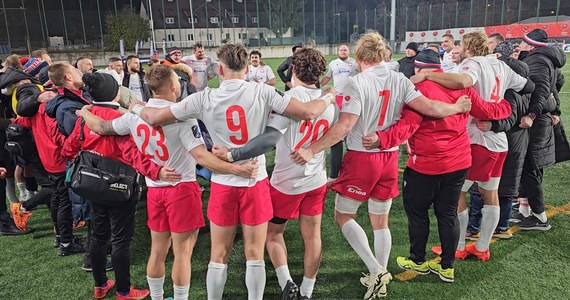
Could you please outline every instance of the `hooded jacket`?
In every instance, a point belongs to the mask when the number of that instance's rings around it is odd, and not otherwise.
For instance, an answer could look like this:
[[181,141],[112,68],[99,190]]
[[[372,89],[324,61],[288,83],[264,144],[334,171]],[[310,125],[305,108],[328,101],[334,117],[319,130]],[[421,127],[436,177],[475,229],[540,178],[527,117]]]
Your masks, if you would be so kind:
[[[11,105],[13,112],[19,115],[26,116],[32,116],[37,113],[39,106],[35,101],[36,101],[38,95],[43,91],[43,87],[37,79],[20,70],[10,67],[0,78],[0,89],[10,89],[12,85],[22,80],[30,80],[32,83],[20,85],[18,88],[12,90],[10,94],[12,98]],[[33,100],[31,101],[25,101],[25,104],[19,105],[20,98],[26,95],[26,100]],[[25,113],[23,115],[19,112]]]
[[85,105],[91,104],[93,101],[91,97],[83,88],[78,90],[72,90],[65,88],[61,88],[57,90],[58,95],[50,101],[46,103],[46,107],[45,109],[48,116],[57,120],[57,125],[59,129],[66,137],[70,135],[74,128],[78,117],[75,113],[76,110],[80,109]]
[[566,61],[566,57],[561,48],[554,46],[547,46],[545,47],[538,47],[530,52],[521,52],[519,58],[529,66],[530,73],[529,77],[535,84],[535,90],[531,95],[528,113],[535,113],[536,117],[530,130],[530,140],[525,164],[532,170],[540,169],[555,163],[555,141],[553,128],[551,118],[551,112],[555,112],[557,107],[554,93],[557,93],[556,85],[559,79],[555,70],[565,65]]

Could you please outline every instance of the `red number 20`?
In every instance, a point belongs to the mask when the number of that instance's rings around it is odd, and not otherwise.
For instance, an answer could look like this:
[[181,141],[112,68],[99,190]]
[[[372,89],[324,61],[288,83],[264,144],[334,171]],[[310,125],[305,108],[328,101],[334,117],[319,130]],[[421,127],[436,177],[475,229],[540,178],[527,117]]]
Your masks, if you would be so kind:
[[304,135],[300,142],[293,148],[296,150],[300,148],[312,135],[311,144],[315,142],[319,137],[319,132],[321,136],[328,130],[329,126],[329,122],[325,119],[321,119],[314,124],[310,121],[305,121],[301,124],[300,128],[299,133],[304,133]]
[[[245,144],[248,140],[248,133],[246,120],[245,113],[244,109],[240,106],[236,105],[232,105],[227,109],[226,114],[226,118],[228,129],[232,132],[240,132],[240,138],[236,135],[230,135],[230,141],[237,145],[241,145]],[[234,113],[237,113],[238,117],[238,121],[237,124],[234,120]]]
[[150,126],[143,124],[137,125],[137,136],[145,138],[141,146],[141,152],[149,158],[154,158],[155,155],[147,154],[146,150],[150,142],[150,137],[152,136],[154,137],[158,135],[158,140],[157,138],[156,144],[162,151],[160,152],[156,150],[154,152],[159,160],[163,161],[167,161],[169,157],[168,149],[164,143],[165,141],[165,136],[162,127],[153,127],[151,132]]

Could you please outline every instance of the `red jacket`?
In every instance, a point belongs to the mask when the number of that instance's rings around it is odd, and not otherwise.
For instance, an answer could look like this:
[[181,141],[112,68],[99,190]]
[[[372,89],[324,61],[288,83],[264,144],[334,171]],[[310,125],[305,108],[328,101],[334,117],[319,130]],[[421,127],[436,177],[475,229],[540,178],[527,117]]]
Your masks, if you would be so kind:
[[42,163],[46,171],[50,173],[58,173],[67,171],[64,157],[62,155],[60,146],[63,144],[65,138],[58,129],[56,120],[46,115],[44,102],[39,107],[38,111],[33,117],[20,117],[15,120],[15,123],[27,128],[31,129],[36,143],[39,156]]
[[448,173],[468,168],[471,166],[470,140],[467,131],[467,125],[469,114],[480,120],[498,120],[508,117],[511,113],[511,107],[507,101],[502,100],[498,103],[487,102],[481,98],[473,88],[454,90],[448,89],[431,81],[424,81],[416,84],[417,89],[428,98],[448,103],[455,103],[459,97],[466,95],[472,100],[472,107],[470,113],[458,114],[442,118],[434,118],[423,116],[406,106],[402,111],[401,120],[385,131],[377,132],[380,138],[382,151],[399,145],[408,139],[408,159],[407,166],[418,172],[429,175],[436,175]]
[[[73,131],[70,136],[66,139],[62,151],[65,158],[72,160],[80,150],[88,150],[99,154],[103,156],[121,161],[132,166],[139,172],[145,176],[153,180],[157,180],[161,167],[144,156],[138,149],[135,143],[130,136],[101,136],[91,131],[87,125],[82,126],[81,123],[82,118],[78,118]],[[114,109],[102,107],[94,106],[91,112],[95,115],[105,120],[112,120],[120,117],[122,114]],[[79,139],[82,128],[84,129],[84,139],[81,143]]]

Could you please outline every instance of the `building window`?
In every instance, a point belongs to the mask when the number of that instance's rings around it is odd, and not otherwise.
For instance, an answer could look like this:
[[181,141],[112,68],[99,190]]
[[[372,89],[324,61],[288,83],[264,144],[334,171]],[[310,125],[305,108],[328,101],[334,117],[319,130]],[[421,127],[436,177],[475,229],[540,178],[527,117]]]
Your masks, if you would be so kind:
[[230,34],[228,33],[227,32],[225,37],[227,41],[228,40],[230,39]]
[[239,23],[239,17],[232,17],[231,19],[233,24],[235,24]]
[[252,17],[251,21],[253,24],[257,24],[258,22],[258,21],[257,17]]
[[241,33],[239,38],[245,40],[247,39],[247,33],[243,33],[242,35]]
[[174,34],[168,34],[167,36],[167,40],[170,41],[168,42],[175,41],[175,39]]
[[194,38],[193,34],[188,34],[188,39],[189,41],[193,41],[194,39]]
[[194,18],[190,17],[188,19],[188,23],[192,24],[193,23],[197,23],[198,21],[198,19],[195,15]]
[[174,21],[174,17],[166,17],[165,21],[167,25],[168,24],[174,24],[175,20]]
[[212,34],[208,34],[207,36],[207,40],[210,41],[214,40],[213,39],[213,35]]
[[210,23],[214,24],[218,24],[219,20],[218,22],[218,17],[210,17]]

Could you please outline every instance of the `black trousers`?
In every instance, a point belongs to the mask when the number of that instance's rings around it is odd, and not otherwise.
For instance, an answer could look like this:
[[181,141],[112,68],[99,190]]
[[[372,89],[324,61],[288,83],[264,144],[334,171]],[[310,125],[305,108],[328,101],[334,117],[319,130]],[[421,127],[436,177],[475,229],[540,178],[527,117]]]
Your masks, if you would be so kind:
[[107,247],[109,239],[112,247],[111,257],[116,279],[116,290],[119,292],[129,292],[131,284],[130,279],[130,248],[135,226],[135,216],[137,199],[132,199],[130,202],[118,207],[110,207],[104,206],[91,202],[91,223],[92,231],[90,239],[89,254],[93,270],[92,274],[95,281],[95,286],[104,286],[108,279],[105,271],[106,265]]
[[525,164],[522,171],[520,189],[520,196],[524,198],[528,198],[528,202],[530,207],[533,212],[539,214],[545,211],[544,200],[544,196],[543,192],[542,183],[544,175],[544,169],[542,168],[534,170]]
[[421,263],[425,262],[426,250],[425,250],[429,234],[429,229],[430,221],[428,211],[433,203],[438,225],[439,234],[442,250],[441,259],[441,264],[443,268],[447,268],[452,267],[455,259],[455,253],[459,237],[459,222],[457,216],[457,208],[462,186],[465,180],[467,169],[462,170],[440,175],[426,175],[407,167],[404,172],[403,177],[403,194],[404,208],[408,218],[408,227],[410,243],[410,259],[417,263]]
[[69,196],[68,189],[65,184],[65,171],[60,173],[50,173],[49,176],[52,186],[51,208],[50,206],[52,221],[54,223],[56,230],[56,234],[60,236],[61,240],[61,243],[70,243],[73,241],[72,224],[72,208]]
[[46,204],[50,210],[51,212],[51,199],[53,195],[53,190],[49,187],[44,187],[41,189],[33,196],[28,200],[22,203],[22,205],[27,211],[31,211],[33,210],[38,206],[42,204]]

